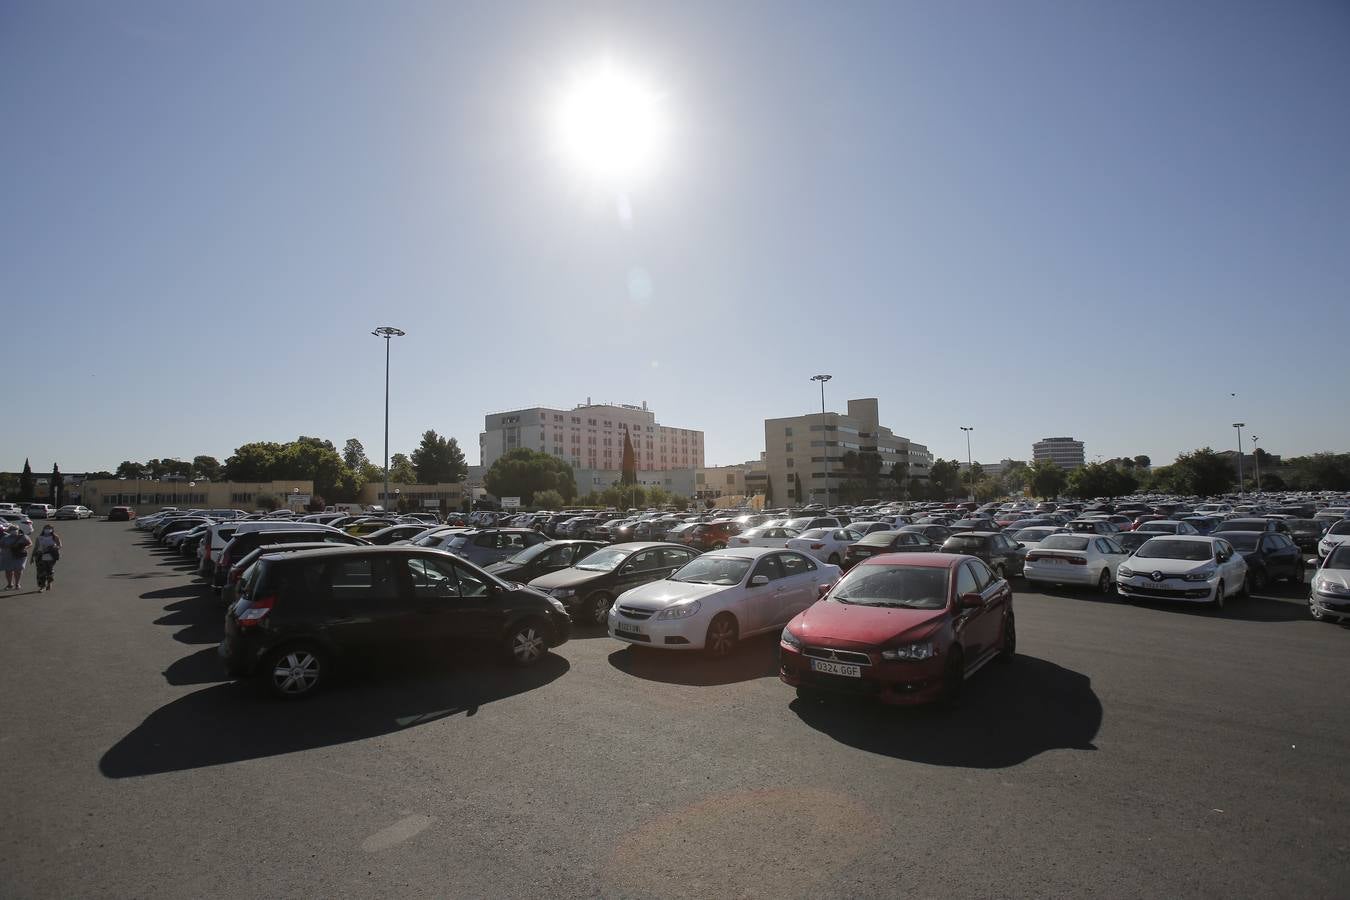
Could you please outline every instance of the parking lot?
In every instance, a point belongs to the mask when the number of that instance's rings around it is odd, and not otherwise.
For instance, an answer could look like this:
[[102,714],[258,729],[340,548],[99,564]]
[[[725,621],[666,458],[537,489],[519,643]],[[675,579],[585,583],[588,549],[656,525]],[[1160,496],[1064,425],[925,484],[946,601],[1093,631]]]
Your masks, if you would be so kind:
[[61,522],[66,545],[54,593],[37,594],[30,571],[23,591],[0,594],[1,894],[7,897],[311,895],[545,896],[1098,895],[1342,896],[1350,879],[1350,710],[1343,686],[1350,630],[1309,619],[1302,589],[1280,585],[1219,612],[1178,606],[1133,606],[1089,593],[1035,593],[1015,580],[1020,658],[974,676],[958,710],[896,710],[858,702],[802,703],[776,677],[776,639],[750,640],[727,660],[633,651],[585,627],[538,667],[512,671],[484,658],[402,660],[301,703],[275,702],[253,686],[225,682],[215,655],[222,610],[182,564],[121,522]]

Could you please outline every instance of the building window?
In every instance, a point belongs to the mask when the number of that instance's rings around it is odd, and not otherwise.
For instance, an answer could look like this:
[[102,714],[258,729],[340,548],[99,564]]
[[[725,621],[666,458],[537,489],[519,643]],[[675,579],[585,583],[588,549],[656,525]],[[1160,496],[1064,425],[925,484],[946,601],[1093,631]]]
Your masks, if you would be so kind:
[[788,458],[786,461],[786,468],[795,468],[795,460],[792,458]]
[[785,452],[793,452],[794,448],[793,442],[787,442],[785,448]]

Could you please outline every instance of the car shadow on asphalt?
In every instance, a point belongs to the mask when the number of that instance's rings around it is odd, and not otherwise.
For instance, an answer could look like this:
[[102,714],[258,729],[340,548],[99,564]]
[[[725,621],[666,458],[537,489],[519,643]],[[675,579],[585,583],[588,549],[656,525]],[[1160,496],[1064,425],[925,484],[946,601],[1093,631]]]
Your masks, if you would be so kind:
[[1087,676],[1039,658],[1019,655],[1010,666],[991,663],[968,680],[956,709],[929,706],[909,708],[885,706],[870,698],[825,695],[822,699],[795,699],[789,706],[803,722],[842,743],[871,753],[932,765],[974,768],[1001,768],[1017,765],[1051,749],[1091,750],[1103,718],[1103,708]]
[[609,654],[608,661],[613,667],[629,675],[651,681],[692,686],[711,686],[732,684],[778,675],[778,632],[745,639],[729,656],[712,659],[697,651],[673,651],[628,645]]
[[1215,610],[1205,604],[1151,600],[1136,600],[1131,604],[1146,609],[1221,619],[1270,623],[1274,622],[1311,621],[1307,600],[1309,588],[1307,583],[1276,582],[1268,585],[1259,592],[1245,597],[1233,597],[1226,600],[1223,610]]
[[[202,596],[202,589],[193,587],[192,594],[163,608],[167,614],[155,620],[153,624],[180,628],[173,635],[173,639],[186,644],[217,644],[224,637],[224,619],[225,611],[223,605],[212,596]],[[183,595],[165,594],[166,597]]]
[[100,772],[107,778],[127,778],[193,769],[279,755],[368,739],[459,715],[471,717],[491,703],[544,686],[567,673],[570,664],[552,652],[527,670],[482,663],[478,658],[421,660],[379,668],[360,663],[360,681],[350,682],[339,677],[325,692],[304,701],[289,702],[268,698],[256,683],[232,682],[204,688],[161,707],[105,753],[99,761]]

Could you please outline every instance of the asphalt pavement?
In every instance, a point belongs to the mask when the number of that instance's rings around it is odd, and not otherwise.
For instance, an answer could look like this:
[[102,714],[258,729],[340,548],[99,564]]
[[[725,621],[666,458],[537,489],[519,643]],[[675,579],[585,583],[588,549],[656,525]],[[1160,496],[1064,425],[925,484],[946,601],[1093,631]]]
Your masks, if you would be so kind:
[[1085,592],[1031,592],[1015,580],[1020,656],[1011,667],[988,667],[972,679],[957,711],[888,709],[857,701],[805,704],[776,679],[776,637],[751,641],[725,661],[631,649],[585,628],[535,669],[514,672],[481,657],[412,659],[349,677],[312,701],[286,704],[224,678],[214,655],[223,613],[186,566],[122,522],[60,522],[66,545],[53,593],[38,594],[30,567],[23,592],[0,592],[0,893],[4,898],[316,896],[552,897],[1093,896],[1345,897],[1350,881],[1350,705],[1345,701],[1350,629],[1309,619],[1305,587],[1279,586],[1218,613],[1176,605],[1133,606]]

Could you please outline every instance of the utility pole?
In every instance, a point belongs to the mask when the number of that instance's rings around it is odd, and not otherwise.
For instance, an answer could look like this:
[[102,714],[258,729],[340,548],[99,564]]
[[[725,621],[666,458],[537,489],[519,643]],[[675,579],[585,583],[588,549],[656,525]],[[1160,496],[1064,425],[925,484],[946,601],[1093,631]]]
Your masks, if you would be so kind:
[[1233,427],[1237,429],[1238,441],[1238,491],[1239,497],[1243,492],[1244,487],[1243,468],[1243,455],[1241,429],[1245,427],[1245,423],[1233,423]]
[[966,433],[968,453],[968,476],[970,483],[970,499],[974,501],[975,486],[974,482],[973,463],[971,452],[971,440],[970,433],[974,431],[974,427],[960,426],[961,430]]
[[827,513],[830,506],[829,467],[829,446],[827,429],[825,419],[826,415],[824,390],[826,382],[833,377],[829,374],[819,374],[812,376],[811,380],[820,382],[821,404],[821,419],[822,445],[824,452],[824,473],[825,505]]
[[1253,434],[1251,438],[1254,456],[1254,466],[1256,474],[1256,487],[1257,493],[1262,493],[1261,482],[1261,466],[1259,456],[1259,451],[1257,444],[1259,437]]
[[384,425],[384,470],[383,493],[381,507],[387,511],[388,507],[389,477],[389,386],[390,364],[390,342],[392,337],[405,335],[405,331],[389,326],[380,326],[371,333],[386,340],[385,406]]

